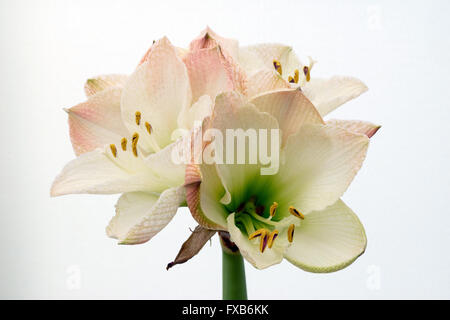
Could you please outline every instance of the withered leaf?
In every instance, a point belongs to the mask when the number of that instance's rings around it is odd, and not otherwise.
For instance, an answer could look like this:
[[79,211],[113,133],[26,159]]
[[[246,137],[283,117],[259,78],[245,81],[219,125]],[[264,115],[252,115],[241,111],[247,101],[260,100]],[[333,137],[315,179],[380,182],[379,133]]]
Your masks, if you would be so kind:
[[197,226],[190,236],[183,244],[179,252],[174,261],[169,263],[166,268],[167,270],[174,266],[174,265],[183,263],[187,261],[197,254],[205,244],[217,231],[206,229],[200,226]]

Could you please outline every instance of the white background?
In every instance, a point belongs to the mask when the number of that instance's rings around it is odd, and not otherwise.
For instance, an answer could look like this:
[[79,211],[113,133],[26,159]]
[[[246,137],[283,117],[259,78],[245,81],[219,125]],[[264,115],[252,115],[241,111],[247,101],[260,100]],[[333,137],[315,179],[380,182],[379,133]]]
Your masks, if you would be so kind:
[[370,91],[331,114],[333,118],[363,119],[384,125],[373,138],[366,162],[344,197],[345,201],[359,216],[366,228],[368,243],[367,252],[348,268],[333,274],[310,274],[284,262],[261,272],[246,264],[249,297],[267,299],[366,298],[450,298],[450,251],[449,168],[450,152],[448,139],[450,118],[449,1],[245,1],[10,1],[0,1],[1,132],[0,229],[0,298],[98,298],[217,299],[221,297],[221,253],[217,237],[189,262],[166,271],[165,264],[174,258],[182,242],[196,225],[186,208],[180,211],[170,225],[147,244],[135,246],[119,246],[105,235],[104,229],[114,212],[113,207],[117,196],[93,196],[83,195],[49,198],[49,191],[52,180],[66,162],[74,157],[68,135],[67,115],[61,109],[84,101],[83,84],[88,77],[108,73],[131,73],[153,40],[166,35],[175,45],[186,46],[207,24],[222,35],[239,39],[243,45],[264,42],[279,42],[292,45],[301,57],[312,56],[320,62],[313,68],[313,76],[352,75],[364,80]]

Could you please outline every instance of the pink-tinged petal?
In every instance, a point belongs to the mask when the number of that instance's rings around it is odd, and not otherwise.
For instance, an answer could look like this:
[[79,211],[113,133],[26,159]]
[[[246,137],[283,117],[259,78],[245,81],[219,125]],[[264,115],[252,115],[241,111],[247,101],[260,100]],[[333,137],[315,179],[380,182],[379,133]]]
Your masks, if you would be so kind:
[[282,78],[279,73],[274,70],[261,69],[263,70],[258,71],[248,78],[248,87],[247,94],[249,98],[251,98],[257,95],[276,90],[285,89],[291,88],[290,87],[289,83]]
[[[155,40],[152,45],[147,51],[141,59],[139,63],[139,65],[149,60],[152,54],[152,50],[154,50],[156,42]],[[183,48],[178,47],[174,47],[176,53],[179,59],[183,59],[183,57],[187,54],[188,50]]]
[[186,165],[185,185],[186,195],[186,201],[193,217],[201,226],[208,229],[221,230],[226,230],[226,220],[227,212],[220,201],[225,192],[224,188],[217,173],[214,165],[208,165],[202,164],[201,166],[194,164]]
[[115,87],[123,87],[128,77],[127,75],[117,74],[111,74],[109,75],[102,75],[92,78],[88,79],[85,84],[84,88],[86,96],[89,97],[98,93],[108,88]]
[[190,43],[190,51],[196,51],[202,49],[213,48],[219,46],[228,53],[231,58],[237,61],[239,48],[238,41],[234,39],[224,38],[217,34],[211,29],[208,27],[201,32],[199,36]]
[[290,136],[285,148],[285,161],[282,165],[274,183],[282,187],[273,195],[274,199],[279,199],[279,212],[288,212],[288,207],[292,205],[306,215],[313,211],[321,210],[334,203],[342,196],[361,167],[366,155],[369,143],[369,139],[364,134],[356,134],[342,128],[328,125],[315,125],[309,124],[303,126],[297,134]]
[[[130,132],[138,132],[140,145],[146,152],[157,151],[172,142],[172,134],[178,127],[178,116],[181,111],[191,104],[191,94],[187,69],[177,55],[175,49],[166,37],[155,43],[147,61],[137,67],[136,71],[130,76],[123,90],[121,106],[123,120]],[[151,126],[152,130],[147,130],[146,122]],[[136,117],[136,113],[140,113],[139,122]]]
[[91,151],[98,147],[115,142],[128,135],[128,131],[123,123],[121,116],[120,103],[121,99],[122,89],[118,87],[111,87],[101,91],[94,95],[90,96],[88,100],[67,110],[69,117],[70,136],[74,150],[77,155]]
[[141,192],[124,193],[119,199],[116,205],[116,214],[110,222],[106,230],[108,236],[119,240],[119,244],[126,244],[128,245],[144,243],[148,241],[166,226],[176,214],[178,207],[182,204],[185,199],[183,186],[176,188],[171,188],[164,191],[159,195]]
[[202,95],[208,94],[213,100],[220,92],[233,91],[237,91],[242,93],[246,93],[246,80],[245,75],[239,67],[231,58],[226,56],[220,47],[218,46],[212,48],[208,48],[190,52],[184,57],[184,61],[187,68],[191,85],[193,97],[193,101],[197,101]]
[[326,121],[326,124],[343,128],[355,133],[359,133],[364,134],[370,138],[381,128],[381,125],[376,125],[370,122],[357,120],[344,120],[333,119]]
[[284,145],[288,137],[298,132],[301,127],[306,124],[322,124],[324,123],[320,115],[308,99],[304,96],[302,92],[296,89],[284,89],[282,90],[265,93],[255,97],[250,101],[259,111],[268,113],[277,119],[282,133],[282,145]]
[[323,79],[313,78],[302,87],[303,92],[318,110],[323,117],[341,105],[357,97],[368,90],[367,86],[361,80],[351,77],[335,76],[328,79]]

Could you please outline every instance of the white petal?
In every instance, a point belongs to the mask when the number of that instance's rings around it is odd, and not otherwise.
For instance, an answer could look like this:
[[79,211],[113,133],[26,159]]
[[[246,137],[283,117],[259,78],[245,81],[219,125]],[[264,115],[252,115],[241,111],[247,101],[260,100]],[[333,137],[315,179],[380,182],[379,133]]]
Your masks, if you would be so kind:
[[70,136],[74,150],[77,155],[91,151],[97,148],[114,142],[128,135],[128,131],[122,120],[120,106],[122,90],[120,87],[109,87],[96,94],[89,97],[87,101],[77,105],[67,110],[69,117]]
[[332,272],[344,268],[356,260],[365,250],[367,241],[364,229],[358,218],[349,207],[347,207],[340,199],[336,203],[321,211],[315,211],[307,215],[300,227],[295,228],[293,244],[289,247],[285,253],[285,258],[295,265],[307,271],[319,273]]
[[86,96],[91,96],[111,87],[123,87],[128,77],[127,75],[117,74],[111,74],[109,75],[101,75],[87,80],[84,87]]
[[[130,150],[122,151],[118,145],[117,150],[117,157],[113,156],[109,148],[95,150],[81,155],[67,164],[56,178],[52,186],[51,193],[52,196],[58,196],[68,194],[78,194],[82,193],[97,194],[109,194],[139,191],[156,192],[160,192],[172,186],[169,180],[164,177],[164,171],[157,172],[157,168],[153,169],[147,165],[141,157],[135,157]],[[155,153],[154,157],[158,157]]]
[[266,248],[263,253],[260,252],[259,239],[248,240],[247,235],[243,234],[241,230],[235,225],[235,213],[229,215],[227,219],[228,225],[228,231],[230,234],[231,240],[237,245],[242,256],[256,268],[259,269],[263,269],[281,262],[283,258],[283,249],[274,247],[270,248]]
[[285,150],[285,162],[280,167],[280,172],[275,178],[274,185],[280,186],[273,196],[275,201],[280,203],[279,212],[288,212],[287,208],[291,205],[305,214],[317,210],[321,210],[337,201],[346,190],[361,166],[367,151],[369,140],[365,135],[352,133],[342,128],[329,126],[308,124],[302,127],[297,134],[289,137]]
[[318,110],[322,117],[323,117],[341,105],[348,101],[357,97],[368,90],[367,86],[361,80],[351,77],[335,76],[328,79],[323,79],[313,78],[302,87],[302,90]]
[[178,208],[185,199],[183,187],[166,189],[160,196],[153,194],[138,192],[126,193],[121,196],[116,205],[116,214],[112,219],[106,229],[108,236],[119,240],[119,244],[139,244],[148,241],[169,223],[176,213]]
[[300,70],[300,76],[304,76],[302,70],[303,66],[301,62],[300,62],[292,48],[288,46],[280,44],[259,44],[240,48],[239,55],[239,62],[241,66],[247,74],[252,75],[256,72],[260,71],[261,69],[274,70],[273,60],[276,60],[281,63],[282,69],[282,77],[286,80],[289,76],[293,76],[296,69]]
[[196,122],[201,123],[205,117],[207,117],[211,115],[213,107],[213,102],[209,95],[202,95],[198,100],[198,101],[191,106],[181,111],[178,120],[178,126],[184,129],[191,130],[194,126]]
[[[155,151],[170,144],[172,133],[178,128],[177,121],[179,112],[188,106],[191,100],[189,81],[186,68],[177,55],[175,49],[165,37],[153,46],[148,60],[140,65],[129,78],[123,90],[121,106],[123,119],[130,131],[140,133],[140,142],[145,151]],[[149,136],[145,126],[146,121],[152,126],[152,132]],[[136,111],[141,113],[140,126],[136,122]]]
[[355,133],[359,133],[364,134],[370,138],[382,127],[380,125],[376,125],[372,123],[366,121],[354,120],[342,120],[332,119],[327,121],[326,120],[326,124],[343,128]]

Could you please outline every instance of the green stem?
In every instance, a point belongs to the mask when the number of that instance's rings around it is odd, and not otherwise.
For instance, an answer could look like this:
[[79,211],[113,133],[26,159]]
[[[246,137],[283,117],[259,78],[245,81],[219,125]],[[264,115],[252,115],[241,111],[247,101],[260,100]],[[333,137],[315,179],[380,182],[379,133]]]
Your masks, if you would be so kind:
[[222,238],[222,264],[223,296],[223,300],[246,300],[247,296],[245,270],[243,259],[241,255],[238,250],[234,251],[229,248]]

